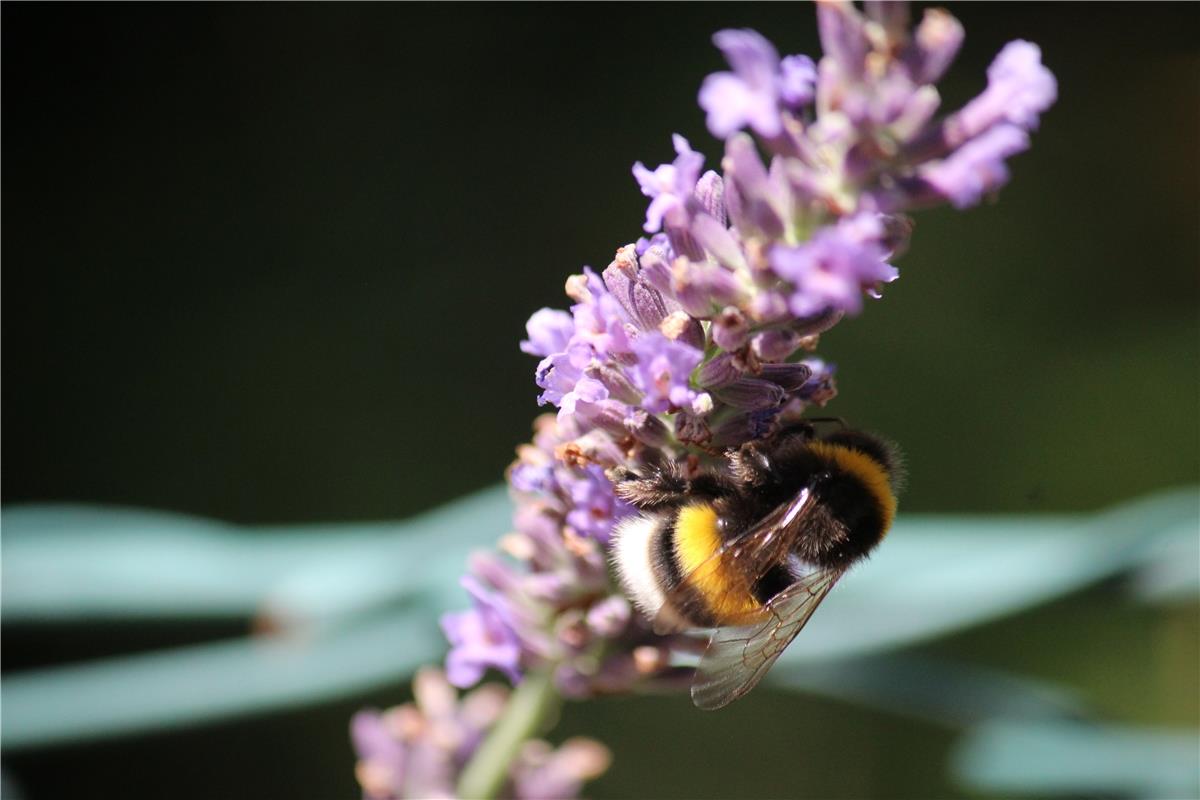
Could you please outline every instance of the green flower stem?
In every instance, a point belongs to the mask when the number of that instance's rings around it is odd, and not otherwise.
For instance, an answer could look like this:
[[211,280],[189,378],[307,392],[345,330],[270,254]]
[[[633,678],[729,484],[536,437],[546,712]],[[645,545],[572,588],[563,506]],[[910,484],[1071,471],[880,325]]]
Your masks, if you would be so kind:
[[523,743],[536,734],[557,711],[561,704],[561,698],[555,688],[552,676],[553,669],[527,674],[514,691],[502,717],[464,769],[457,787],[459,797],[465,800],[489,800],[496,797],[509,776],[509,770]]

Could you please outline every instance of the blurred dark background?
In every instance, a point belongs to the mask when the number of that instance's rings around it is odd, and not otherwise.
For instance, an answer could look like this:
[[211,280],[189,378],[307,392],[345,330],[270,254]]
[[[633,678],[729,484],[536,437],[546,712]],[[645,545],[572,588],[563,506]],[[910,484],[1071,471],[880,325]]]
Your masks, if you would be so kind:
[[[95,5],[7,3],[3,7],[3,502],[78,501],[169,509],[246,523],[399,518],[497,482],[536,413],[533,360],[517,351],[526,317],[540,306],[564,306],[563,280],[586,263],[602,269],[617,247],[638,237],[645,204],[629,166],[668,160],[671,132],[684,133],[715,167],[721,148],[707,134],[694,98],[703,76],[724,66],[708,38],[721,27],[756,27],[786,52],[818,53],[812,9],[803,5]],[[967,28],[966,45],[942,90],[949,109],[981,90],[989,60],[1011,38],[1037,41],[1061,91],[997,205],[919,215],[913,245],[885,299],[826,337],[820,354],[838,363],[841,394],[827,410],[894,437],[909,454],[910,486],[903,508],[928,512],[1091,510],[1200,477],[1200,171],[1200,66],[1195,5],[970,4],[950,7]],[[952,791],[939,767],[951,734],[825,700],[764,694],[730,716],[698,722],[675,701],[617,701],[570,709],[563,730],[599,734],[614,746],[618,766],[590,794],[635,796],[650,778],[662,796],[943,795]],[[321,709],[108,744],[20,753],[5,765],[27,797],[98,796],[346,797],[354,792],[345,724],[354,707],[403,700],[402,680],[394,689]],[[219,626],[163,630],[4,630],[5,669],[237,633]],[[853,742],[865,764],[853,781],[807,777],[778,752],[800,717],[818,720],[803,736]],[[741,763],[763,764],[763,775],[719,778],[664,766],[712,757],[695,749],[722,728],[746,744]],[[1003,625],[955,644],[959,656],[1030,628]],[[1070,602],[1043,612],[1071,629],[1093,604]],[[664,749],[648,763],[636,744],[644,736]],[[1052,677],[1076,676],[1061,658],[1044,666]]]

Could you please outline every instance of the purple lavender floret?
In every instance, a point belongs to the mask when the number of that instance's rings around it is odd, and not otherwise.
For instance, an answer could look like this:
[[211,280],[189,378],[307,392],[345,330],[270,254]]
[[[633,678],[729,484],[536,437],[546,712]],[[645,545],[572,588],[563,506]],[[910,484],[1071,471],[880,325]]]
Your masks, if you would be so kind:
[[837,225],[821,228],[809,242],[794,247],[776,246],[770,253],[770,264],[776,273],[795,287],[789,299],[789,309],[798,317],[805,317],[833,309],[856,315],[861,311],[863,293],[878,284],[890,282],[898,277],[897,269],[886,262],[886,253],[881,244],[883,229],[878,217],[870,213],[842,220]]
[[1028,134],[1014,125],[1002,124],[993,127],[980,136],[969,141],[944,160],[932,163],[922,168],[919,176],[939,195],[947,199],[957,208],[961,209],[977,204],[986,193],[996,191],[1008,181],[1009,174],[1005,161],[1010,157],[1027,149],[1030,144]]
[[670,164],[661,164],[652,173],[640,161],[634,164],[633,173],[639,184],[644,195],[652,198],[646,214],[644,229],[647,233],[654,233],[662,229],[664,222],[670,227],[683,227],[688,223],[686,207],[695,190],[704,161],[704,156],[693,151],[685,138],[675,133],[673,143],[678,157]]
[[702,361],[703,355],[701,351],[687,344],[672,340],[658,332],[650,332],[636,338],[633,347],[636,360],[631,377],[635,385],[645,393],[641,406],[651,413],[660,413],[675,409],[689,407],[698,394],[690,386],[690,374]]
[[770,138],[780,135],[783,127],[782,108],[798,110],[812,101],[816,75],[812,60],[805,56],[790,56],[781,61],[777,51],[771,43],[754,30],[721,30],[712,39],[723,53],[734,71],[715,73],[706,79],[699,93],[699,104],[707,113],[708,129],[719,138],[724,138],[745,127],[749,127],[762,136]]
[[798,110],[810,104],[815,96],[815,87],[817,75],[816,66],[810,57],[803,55],[792,55],[783,58],[780,64],[781,69],[780,82],[780,98],[784,106],[794,110]]
[[632,510],[627,504],[615,497],[611,485],[600,466],[592,464],[582,469],[585,477],[572,479],[566,488],[573,505],[565,520],[577,534],[607,544],[615,521],[627,516]]
[[533,355],[545,357],[552,354],[565,351],[574,332],[574,322],[572,316],[563,311],[544,308],[532,315],[526,326],[528,338],[520,343],[520,347],[523,352]]
[[1041,51],[1037,46],[1025,41],[1017,40],[1006,45],[988,68],[988,88],[947,121],[947,146],[954,147],[985,132],[994,125],[1006,122],[1028,131],[1036,130],[1040,114],[1055,102],[1057,95],[1057,85],[1054,76],[1041,64]]
[[487,590],[472,575],[462,578],[462,583],[472,598],[475,606],[469,611],[445,614],[440,622],[451,647],[446,664],[448,678],[454,685],[466,687],[477,683],[489,667],[501,671],[514,682],[520,680],[522,647],[513,624],[513,614],[504,596]]

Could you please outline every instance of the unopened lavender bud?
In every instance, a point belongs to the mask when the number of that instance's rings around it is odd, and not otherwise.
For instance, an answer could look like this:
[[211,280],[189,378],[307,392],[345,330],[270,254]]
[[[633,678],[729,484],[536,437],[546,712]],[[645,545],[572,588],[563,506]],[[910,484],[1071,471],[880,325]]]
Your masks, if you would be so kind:
[[913,80],[918,83],[933,84],[939,80],[957,55],[964,38],[964,32],[961,23],[944,9],[933,8],[926,10],[916,30],[911,49],[905,54]]
[[786,358],[798,348],[801,335],[791,330],[771,330],[755,334],[751,339],[751,350],[761,361],[779,361]]
[[811,376],[811,369],[803,363],[766,363],[761,365],[758,376],[763,379],[778,384],[787,394],[799,390]]
[[618,249],[613,261],[602,271],[602,278],[605,286],[608,290],[618,301],[630,316],[635,316],[631,301],[633,285],[637,282],[638,265],[635,245],[625,245]]
[[666,317],[659,326],[659,331],[665,336],[673,341],[678,341],[700,350],[704,348],[704,336],[703,329],[698,321],[683,311],[675,311]]
[[713,218],[723,227],[727,225],[727,219],[724,201],[724,183],[722,179],[715,171],[709,170],[702,175],[697,184],[694,197],[701,210]]
[[675,296],[689,316],[700,318],[706,318],[712,313],[712,297],[706,286],[696,280],[699,265],[682,258],[678,258],[672,266],[672,285]]
[[742,376],[742,372],[734,364],[734,357],[729,353],[723,353],[702,364],[698,376],[698,384],[707,389],[714,389],[731,384]]
[[737,381],[712,392],[716,398],[736,408],[748,410],[757,410],[778,407],[784,402],[786,396],[784,391],[776,384],[766,380],[743,377]]
[[669,296],[673,291],[671,284],[672,268],[669,258],[669,253],[666,244],[655,244],[647,247],[639,256],[640,274],[649,284],[661,292]]
[[726,306],[719,314],[714,317],[711,331],[714,341],[718,346],[727,351],[735,351],[744,346],[748,340],[750,332],[750,325],[744,314],[737,308],[733,306]]
[[821,0],[817,5],[818,30],[825,57],[832,60],[843,74],[851,78],[858,78],[862,74],[870,44],[865,33],[863,18],[850,2],[843,0]]
[[704,249],[699,242],[693,235],[689,227],[681,226],[669,226],[664,229],[675,253],[682,257],[694,262],[702,262],[705,258]]
[[577,402],[574,407],[574,413],[588,428],[598,428],[604,431],[620,435],[624,429],[623,421],[628,409],[624,404],[614,400],[602,400],[597,402]]
[[426,717],[443,717],[452,714],[457,704],[457,694],[440,670],[425,666],[416,673],[413,684],[414,697],[419,707]]
[[686,411],[682,411],[675,416],[675,436],[677,440],[686,444],[705,445],[712,439],[712,434],[706,422],[702,416]]
[[668,428],[658,417],[651,414],[642,409],[637,409],[627,416],[624,421],[626,429],[641,443],[648,447],[659,449],[666,445],[670,437]]
[[739,230],[748,230],[745,212],[745,204],[737,187],[732,181],[726,181],[724,185],[724,202],[726,211],[727,221],[732,223]]
[[623,373],[609,362],[602,362],[596,361],[583,372],[587,377],[597,380],[608,390],[610,398],[629,404],[636,404],[640,399],[641,395]]
[[711,446],[718,448],[737,447],[747,442],[761,439],[769,435],[773,429],[775,421],[779,413],[778,407],[754,411],[749,411],[727,416],[714,426],[711,433]]
[[521,561],[532,561],[537,553],[536,545],[529,536],[516,532],[512,532],[501,537],[498,546],[501,551]]
[[759,323],[770,323],[785,319],[789,314],[787,298],[775,290],[761,290],[751,299],[747,309],[754,320]]
[[829,330],[844,318],[845,312],[839,309],[826,309],[819,313],[801,318],[792,323],[789,329],[805,338],[811,337]]

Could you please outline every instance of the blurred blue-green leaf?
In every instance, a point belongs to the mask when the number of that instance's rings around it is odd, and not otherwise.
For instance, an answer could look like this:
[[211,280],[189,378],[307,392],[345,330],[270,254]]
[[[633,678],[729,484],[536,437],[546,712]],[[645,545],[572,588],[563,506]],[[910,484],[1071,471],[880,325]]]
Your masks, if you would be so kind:
[[[396,681],[422,663],[438,660],[445,648],[435,621],[441,612],[467,603],[457,581],[470,549],[488,545],[507,528],[511,508],[502,489],[485,491],[403,523],[303,526],[252,536],[236,527],[177,515],[83,507],[28,507],[4,511],[3,599],[6,622],[267,615],[281,625],[282,633],[12,674],[3,681],[4,747],[13,748],[151,730],[320,701]],[[1122,570],[1138,569],[1152,577],[1194,539],[1200,522],[1195,488],[1151,496],[1096,515],[960,516],[912,515],[901,519],[876,557],[846,578],[778,668],[778,679],[786,683],[794,665],[875,654],[972,626],[1045,602]]]
[[1200,736],[1194,731],[1151,730],[1109,725],[1095,725],[1065,721],[1007,721],[986,722],[967,735],[955,754],[952,768],[964,784],[978,790],[1010,796],[1095,795],[1147,798],[1195,798],[1200,792]]

